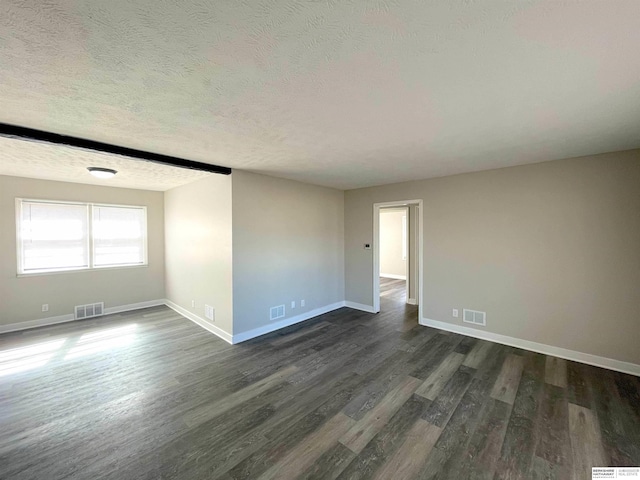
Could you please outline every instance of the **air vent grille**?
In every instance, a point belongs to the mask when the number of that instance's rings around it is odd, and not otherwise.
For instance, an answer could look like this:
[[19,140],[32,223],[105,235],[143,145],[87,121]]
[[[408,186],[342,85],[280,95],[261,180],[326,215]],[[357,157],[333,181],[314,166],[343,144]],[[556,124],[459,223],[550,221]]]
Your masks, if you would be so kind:
[[270,320],[274,320],[285,317],[285,306],[283,305],[278,305],[280,306],[271,307],[270,312]]
[[76,320],[89,318],[103,315],[104,311],[104,302],[97,303],[75,306],[74,312],[74,316]]
[[486,326],[486,312],[464,309],[463,312],[463,320],[465,323],[469,323],[482,326]]

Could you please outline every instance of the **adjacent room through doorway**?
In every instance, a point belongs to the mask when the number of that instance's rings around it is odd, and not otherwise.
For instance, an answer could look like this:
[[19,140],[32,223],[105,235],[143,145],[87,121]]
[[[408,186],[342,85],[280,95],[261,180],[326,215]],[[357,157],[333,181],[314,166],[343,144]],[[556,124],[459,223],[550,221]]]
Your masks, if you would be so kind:
[[418,322],[420,307],[421,261],[421,237],[419,223],[420,201],[401,201],[374,205],[374,233],[373,238],[377,240],[374,244],[374,310],[386,314],[392,313],[401,315],[407,328]]
[[379,234],[380,256],[379,268],[380,286],[380,297],[388,297],[394,301],[406,303],[408,297],[407,292],[408,254],[408,206],[384,208],[380,210],[380,230]]

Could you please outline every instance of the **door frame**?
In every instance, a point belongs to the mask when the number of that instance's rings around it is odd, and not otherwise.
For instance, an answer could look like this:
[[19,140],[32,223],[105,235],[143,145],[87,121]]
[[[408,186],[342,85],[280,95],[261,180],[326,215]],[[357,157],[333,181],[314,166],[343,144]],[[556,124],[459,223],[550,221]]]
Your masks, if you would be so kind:
[[[401,200],[389,202],[373,203],[373,276],[372,280],[373,288],[373,307],[374,313],[380,313],[380,282],[379,278],[380,258],[380,250],[379,246],[380,236],[380,211],[382,208],[395,207],[406,207],[414,205],[417,207],[416,214],[416,221],[418,233],[418,247],[417,249],[418,261],[417,299],[418,303],[418,323],[422,321],[423,303],[423,227],[422,225],[423,199],[415,199],[411,200]],[[407,299],[409,298],[408,289],[407,287]],[[409,218],[407,218],[407,223],[409,226]],[[407,269],[407,277],[409,276]]]

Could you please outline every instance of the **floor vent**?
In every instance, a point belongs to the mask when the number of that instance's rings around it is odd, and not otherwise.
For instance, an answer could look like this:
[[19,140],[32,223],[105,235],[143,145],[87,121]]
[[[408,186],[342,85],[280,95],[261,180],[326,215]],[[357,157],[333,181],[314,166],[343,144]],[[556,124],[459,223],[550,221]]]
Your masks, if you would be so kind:
[[284,304],[279,306],[271,307],[270,312],[270,320],[274,320],[285,317],[285,308]]
[[463,311],[463,320],[464,322],[482,326],[486,326],[486,312],[477,311],[465,309]]
[[89,318],[98,316],[103,315],[104,311],[104,302],[100,302],[98,303],[75,306],[75,318],[76,320]]

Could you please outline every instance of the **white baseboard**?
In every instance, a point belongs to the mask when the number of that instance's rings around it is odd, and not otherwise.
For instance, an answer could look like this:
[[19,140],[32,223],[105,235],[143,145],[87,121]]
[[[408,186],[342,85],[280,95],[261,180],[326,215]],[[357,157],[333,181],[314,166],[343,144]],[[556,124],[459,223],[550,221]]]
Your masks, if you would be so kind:
[[293,317],[289,318],[244,332],[233,335],[233,339],[231,343],[235,344],[240,343],[265,334],[302,322],[345,306],[345,301],[327,305],[298,315]]
[[231,344],[235,343],[232,335],[206,320],[196,315],[175,303],[165,298],[164,304],[186,318]]
[[[373,312],[373,307],[352,302],[341,301],[303,313],[294,317],[289,318],[245,332],[233,335],[223,330],[215,325],[173,302],[166,298],[138,303],[105,308],[105,315],[118,313],[156,306],[165,305],[193,322],[231,344],[236,344],[315,317],[346,306],[368,312]],[[74,321],[74,314],[64,315],[5,325],[0,325],[0,334]]]
[[[4,325],[0,325],[0,334],[18,331],[70,322],[76,320],[73,314],[66,314],[57,316],[49,317],[17,323]],[[165,305],[165,299],[159,299],[150,301],[105,308],[103,313],[106,315],[135,310],[154,306]],[[86,320],[100,318],[99,317],[92,317]]]
[[23,322],[4,325],[0,325],[0,334],[24,330],[46,326],[69,322],[75,319],[73,314],[62,315],[56,316],[33,320]]
[[345,301],[344,306],[354,309],[355,309],[363,311],[370,313],[378,313],[374,310],[373,306],[357,303],[358,302]]
[[113,314],[136,310],[146,308],[163,305],[165,305],[165,299],[158,299],[154,300],[112,307],[105,308],[104,311],[105,315]]
[[398,275],[394,274],[380,273],[379,277],[389,278],[391,279],[406,280],[406,275]]
[[407,301],[407,303],[413,305],[417,305],[417,303],[416,299],[412,298],[408,298]]
[[631,375],[640,376],[640,365],[562,348],[490,332],[468,327],[452,324],[423,317],[419,323],[423,325],[476,338],[482,339],[539,353],[557,357],[590,365],[626,373]]

